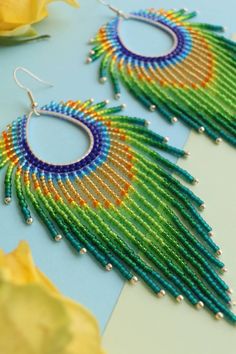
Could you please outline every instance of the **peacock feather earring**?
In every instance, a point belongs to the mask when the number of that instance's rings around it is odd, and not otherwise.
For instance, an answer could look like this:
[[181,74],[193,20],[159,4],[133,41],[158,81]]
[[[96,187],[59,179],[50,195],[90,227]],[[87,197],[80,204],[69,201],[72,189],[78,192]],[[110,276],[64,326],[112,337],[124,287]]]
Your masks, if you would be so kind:
[[[231,322],[236,323],[236,317],[230,309],[232,291],[219,275],[227,270],[219,257],[222,252],[212,239],[212,229],[198,212],[205,207],[203,201],[177,179],[170,174],[171,171],[190,184],[198,182],[188,172],[170,162],[159,154],[159,149],[178,157],[186,156],[185,152],[167,144],[167,139],[149,130],[144,119],[122,115],[123,105],[109,108],[106,101],[94,103],[92,99],[85,101],[69,101],[65,103],[52,102],[38,109],[32,94],[29,89],[20,84],[16,76],[18,70],[23,70],[36,79],[37,77],[24,68],[16,68],[14,77],[19,86],[26,89],[31,102],[31,109],[30,113],[13,121],[2,134],[0,142],[0,167],[5,169],[5,203],[10,204],[12,197],[12,188],[13,182],[23,218],[28,225],[32,224],[31,206],[45,225],[52,240],[60,241],[64,238],[69,243],[81,254],[88,252],[97,260],[101,267],[109,271],[113,268],[125,279],[134,284],[140,279],[160,298],[167,292],[178,302],[182,302],[185,296],[187,301],[198,309],[205,307],[213,313],[217,319],[225,317]],[[28,139],[28,129],[31,119],[40,115],[48,115],[53,118],[69,121],[86,132],[90,141],[89,149],[83,157],[71,163],[56,165],[41,160],[31,149]]]
[[[99,73],[100,82],[105,83],[108,77],[114,87],[115,98],[119,99],[121,95],[120,82],[124,85],[137,100],[151,111],[158,111],[169,123],[174,123],[179,120],[199,133],[204,133],[218,145],[223,139],[236,147],[236,105],[235,101],[236,87],[236,66],[235,62],[236,44],[219,34],[225,28],[208,24],[188,22],[190,18],[196,17],[196,12],[189,13],[185,10],[162,10],[151,9],[125,14],[105,2],[99,0],[117,14],[115,18],[101,27],[95,38],[89,42],[94,45],[87,59],[88,64],[102,57]],[[120,33],[120,28],[123,22],[129,20],[141,21],[154,27],[164,30],[173,37],[173,46],[169,52],[161,56],[145,56],[134,52],[127,47],[122,40]]]

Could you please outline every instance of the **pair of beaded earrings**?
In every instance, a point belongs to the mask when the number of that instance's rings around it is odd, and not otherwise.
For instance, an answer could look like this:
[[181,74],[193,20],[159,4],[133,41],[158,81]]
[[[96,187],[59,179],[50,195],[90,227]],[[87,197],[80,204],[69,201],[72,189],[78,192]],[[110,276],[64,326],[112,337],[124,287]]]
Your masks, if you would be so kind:
[[[14,77],[18,85],[26,90],[31,102],[30,113],[14,121],[2,134],[0,142],[0,167],[5,169],[5,204],[11,204],[13,182],[23,218],[27,224],[32,224],[31,207],[35,210],[53,240],[58,241],[65,239],[82,255],[88,251],[108,272],[113,268],[127,280],[135,284],[139,278],[160,298],[167,292],[179,302],[185,298],[198,309],[205,307],[219,319],[225,316],[231,323],[236,323],[236,316],[230,309],[232,291],[219,275],[227,270],[219,257],[222,252],[212,239],[212,229],[201,216],[199,212],[205,208],[204,202],[169,172],[173,173],[192,185],[198,181],[187,172],[159,154],[159,150],[183,158],[187,153],[169,145],[167,139],[149,130],[144,119],[122,115],[123,105],[107,108],[107,101],[96,103],[92,100],[61,103],[52,102],[38,109],[31,91],[17,80],[17,71],[21,69],[39,81],[44,82],[24,68],[16,68]],[[205,25],[182,25],[188,15],[183,11],[159,11],[150,10],[128,15],[119,12],[119,17],[101,29],[95,41],[97,45],[91,53],[90,60],[104,55],[100,71],[103,82],[109,73],[118,99],[120,94],[119,83],[120,78],[138,99],[152,110],[158,109],[170,121],[174,121],[173,114],[193,127],[199,127],[218,142],[221,137],[232,143],[234,138],[230,135],[235,127],[231,107],[226,105],[234,88],[233,84],[227,92],[224,88],[230,80],[226,75],[227,70],[234,69],[232,59],[233,45],[211,33],[216,28]],[[43,161],[33,152],[28,140],[28,128],[33,115],[46,115],[71,122],[86,132],[90,141],[89,149],[83,157],[71,163],[56,165]],[[167,28],[175,34],[176,41],[174,50],[163,58],[141,58],[124,47],[117,32],[121,17],[138,19]],[[212,59],[216,57],[215,48],[223,43],[219,60],[215,60],[214,69],[208,64],[202,67],[197,79],[190,71],[202,42]],[[216,104],[215,93],[222,98],[221,104]],[[215,75],[222,69],[223,73],[216,79]],[[210,72],[211,76],[207,81],[205,75]],[[200,102],[201,106],[195,107],[195,102]],[[227,60],[226,53],[230,55]],[[181,69],[186,75],[181,74]]]

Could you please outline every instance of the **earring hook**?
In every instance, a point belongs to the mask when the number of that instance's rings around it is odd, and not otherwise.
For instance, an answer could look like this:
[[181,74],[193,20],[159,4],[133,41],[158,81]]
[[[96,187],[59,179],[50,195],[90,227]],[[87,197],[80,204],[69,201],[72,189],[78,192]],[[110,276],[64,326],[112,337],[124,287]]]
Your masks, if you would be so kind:
[[102,0],[98,0],[99,2],[105,6],[106,6],[111,10],[114,12],[119,16],[124,18],[127,19],[130,17],[122,11],[116,8],[107,2],[108,1]]
[[18,86],[26,91],[31,103],[31,107],[34,113],[39,116],[40,115],[36,108],[37,108],[38,104],[35,100],[31,90],[26,86],[25,86],[21,83],[17,77],[17,73],[18,71],[22,71],[24,72],[34,79],[42,84],[52,87],[53,85],[50,83],[41,79],[37,76],[27,69],[23,67],[19,66],[20,67],[15,68],[13,75],[15,81]]

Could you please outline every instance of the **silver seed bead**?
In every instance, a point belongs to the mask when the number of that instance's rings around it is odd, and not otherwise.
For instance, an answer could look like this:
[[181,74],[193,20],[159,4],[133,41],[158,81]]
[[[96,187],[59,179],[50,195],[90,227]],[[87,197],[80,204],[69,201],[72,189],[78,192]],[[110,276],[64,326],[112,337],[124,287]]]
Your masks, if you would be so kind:
[[92,58],[88,57],[86,60],[86,64],[87,62],[88,64],[92,62]]
[[80,248],[82,249],[78,252],[82,255],[83,255],[87,253],[87,249],[85,248]]
[[177,296],[176,300],[178,301],[176,302],[180,302],[179,303],[183,301],[184,299],[183,295],[178,295],[180,296]]
[[4,200],[4,203],[7,205],[11,203],[11,198],[10,197],[6,197]]
[[163,290],[161,290],[157,293],[157,297],[160,298],[164,297],[166,293],[165,290],[161,289]]
[[205,128],[203,126],[199,128],[198,131],[200,134],[204,132],[205,130]]
[[55,236],[55,241],[59,242],[62,238],[62,235],[59,234]]
[[204,307],[204,303],[201,301],[200,301],[196,304],[196,308],[199,310],[203,308]]
[[208,233],[209,237],[213,237],[214,235],[213,231],[211,231]]
[[221,143],[222,141],[222,139],[221,138],[217,138],[215,141],[215,142],[217,145]]
[[90,98],[90,102],[93,103],[94,102],[94,98]]
[[91,49],[89,52],[90,55],[94,55],[95,53],[95,51]]
[[189,151],[187,151],[184,153],[184,157],[187,158],[191,155]]
[[200,205],[199,209],[202,211],[206,209],[206,205],[205,204],[201,204],[203,205]]
[[218,312],[215,316],[216,319],[219,320],[224,318],[224,316],[222,312]]
[[27,224],[30,225],[33,223],[33,219],[32,218],[28,218],[26,221]]
[[100,80],[101,83],[105,83],[107,81],[107,77],[101,77]]
[[118,100],[121,98],[121,94],[120,93],[116,93],[115,95],[115,99]]
[[171,119],[172,123],[177,123],[178,121],[177,117],[174,117]]
[[152,123],[150,121],[146,120],[145,121],[145,127],[147,127]]
[[163,141],[165,142],[163,143],[168,143],[169,141],[169,137],[164,137]]
[[234,291],[232,290],[234,289],[229,288],[228,290],[227,288],[227,293],[230,295],[232,295]]
[[228,270],[226,267],[223,267],[221,270],[222,274],[226,273]]
[[124,103],[124,104],[121,105],[121,108],[124,109],[128,106]]
[[153,112],[156,110],[156,105],[151,105],[149,108],[150,111]]
[[198,179],[194,179],[193,182],[194,186],[195,185],[199,183],[199,180]]
[[106,268],[107,271],[111,271],[113,267],[111,263],[108,263],[105,268]]
[[109,102],[109,99],[107,99],[103,102],[105,102],[105,104],[109,104],[110,100]]
[[92,37],[89,41],[89,44],[93,43],[95,39],[93,38]]
[[133,285],[136,285],[138,282],[138,278],[135,276],[133,276],[130,281]]
[[221,249],[220,249],[218,250],[217,250],[216,254],[217,256],[221,256],[223,253]]

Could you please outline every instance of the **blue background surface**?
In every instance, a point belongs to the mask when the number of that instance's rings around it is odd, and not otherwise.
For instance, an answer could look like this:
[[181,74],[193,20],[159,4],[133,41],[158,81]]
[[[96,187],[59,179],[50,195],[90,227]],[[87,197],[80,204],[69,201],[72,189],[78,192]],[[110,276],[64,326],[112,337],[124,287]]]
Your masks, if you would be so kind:
[[[103,86],[97,82],[98,70],[98,62],[91,65],[86,65],[85,60],[90,47],[87,43],[89,38],[93,37],[102,24],[113,16],[112,12],[101,5],[95,0],[80,0],[81,8],[76,10],[62,3],[56,3],[49,6],[50,17],[42,23],[36,26],[41,34],[46,33],[52,36],[49,40],[8,48],[0,48],[0,131],[18,116],[28,112],[28,103],[26,93],[17,87],[13,80],[13,69],[18,66],[23,66],[29,69],[42,78],[53,83],[54,88],[46,88],[34,82],[23,75],[19,75],[32,89],[37,100],[41,104],[45,104],[52,100],[85,99],[93,97],[97,100],[112,99],[112,94],[109,84]],[[13,249],[21,239],[28,240],[32,249],[33,255],[37,264],[64,294],[80,302],[90,309],[97,318],[103,330],[122,289],[123,282],[114,272],[108,273],[101,270],[89,255],[83,256],[75,255],[65,242],[53,243],[47,235],[43,226],[36,217],[32,226],[26,226],[21,219],[15,200],[7,207],[2,204],[0,208],[0,247],[7,251]],[[35,152],[48,161],[63,162],[76,158],[85,151],[87,142],[85,135],[70,124],[45,117],[36,118],[31,122],[30,135],[30,141]],[[226,6],[230,6],[230,0],[225,1],[223,6],[222,2],[190,1],[121,1],[115,0],[111,3],[125,11],[129,11],[155,6],[168,8],[179,7],[187,7],[191,10],[201,10],[198,19],[211,23],[233,25],[234,16]],[[122,33],[125,42],[134,49],[148,53],[157,54],[167,50],[171,44],[170,40],[162,33],[142,24],[131,22],[124,25]],[[143,117],[151,121],[151,129],[171,138],[170,142],[179,147],[184,146],[189,133],[187,129],[180,124],[170,126],[158,117],[156,113],[149,113],[138,104],[128,93],[124,92],[122,99],[127,105],[126,114]],[[0,177],[1,199],[3,199],[3,175],[1,171]],[[110,103],[116,104],[116,100]]]

